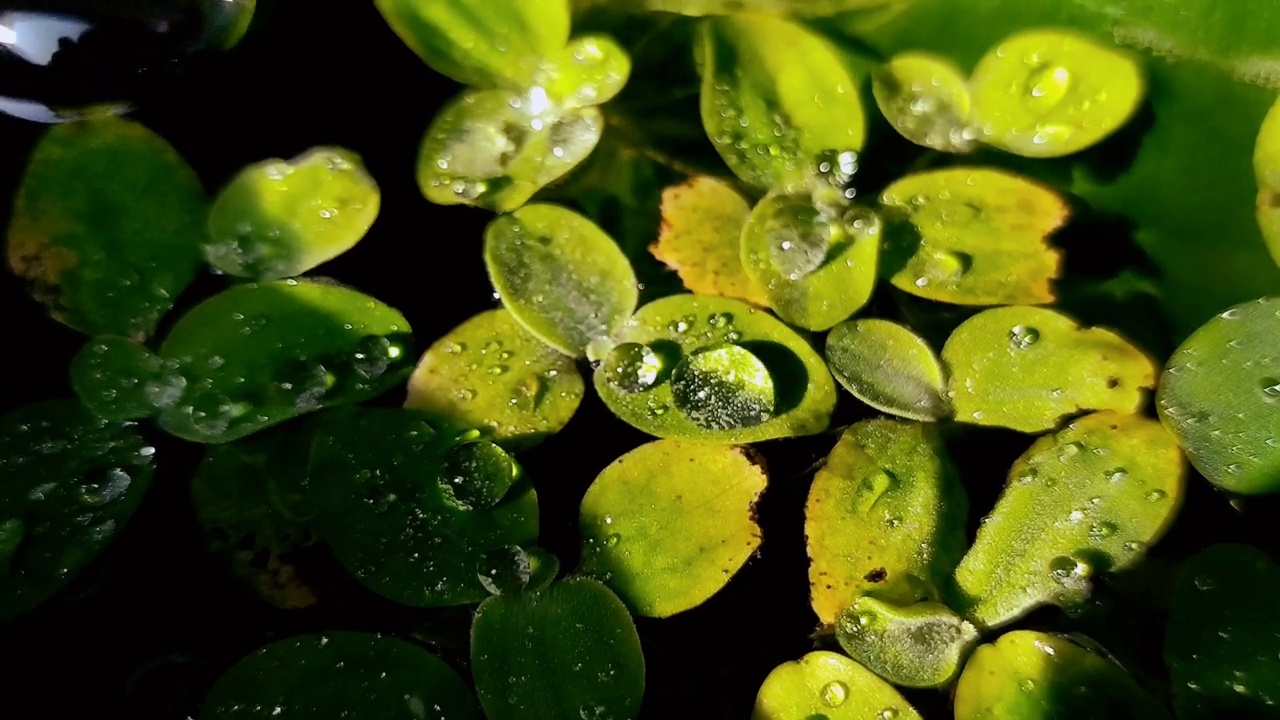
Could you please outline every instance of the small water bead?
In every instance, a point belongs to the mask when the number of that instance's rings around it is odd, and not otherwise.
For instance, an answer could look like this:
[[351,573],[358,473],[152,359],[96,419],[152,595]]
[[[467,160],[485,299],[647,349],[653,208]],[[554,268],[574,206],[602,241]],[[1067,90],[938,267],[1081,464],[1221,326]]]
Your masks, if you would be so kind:
[[1106,472],[1106,478],[1112,482],[1123,482],[1128,476],[1127,471],[1123,468],[1115,468]]
[[882,708],[877,714],[877,720],[897,720],[900,716],[900,711],[895,707],[891,707]]
[[1034,327],[1026,325],[1016,325],[1010,331],[1010,343],[1013,348],[1018,349],[1027,349],[1035,345],[1040,339],[1040,333],[1038,329]]
[[1116,533],[1118,528],[1114,523],[1103,521],[1094,524],[1090,529],[1089,534],[1090,539],[1096,542],[1112,537]]
[[100,506],[105,505],[121,497],[126,493],[132,482],[132,477],[121,468],[109,468],[99,477],[80,488],[80,498],[83,503],[92,506]]
[[1069,442],[1062,445],[1058,448],[1058,457],[1059,461],[1065,463],[1070,461],[1084,450],[1084,445],[1079,442]]
[[610,385],[628,393],[641,392],[652,388],[656,383],[663,368],[662,360],[649,346],[637,343],[623,343],[614,347],[604,361],[603,370],[606,379]]
[[1036,684],[1034,680],[1028,678],[1020,681],[1019,685],[1020,689],[1024,692],[1032,692],[1036,689]]
[[477,567],[477,577],[485,590],[494,595],[515,594],[523,590],[528,584],[532,576],[532,564],[528,553],[522,548],[516,545],[506,545],[488,550],[482,555]]
[[1164,490],[1156,489],[1148,492],[1144,496],[1147,501],[1153,503],[1165,500],[1168,496]]
[[973,264],[973,257],[966,253],[947,250],[936,249],[926,254],[926,277],[938,281],[953,281],[963,276],[969,272]]
[[1262,393],[1266,401],[1271,402],[1280,402],[1280,379],[1270,377],[1266,377],[1261,380],[1260,384]]
[[1083,561],[1067,556],[1059,556],[1051,560],[1048,567],[1051,579],[1056,583],[1072,591],[1080,591],[1087,590],[1090,586],[1089,580],[1093,574],[1093,569],[1091,565]]
[[849,688],[847,684],[839,680],[835,680],[827,683],[822,687],[821,696],[823,703],[830,707],[834,708],[842,706],[847,700],[849,696]]
[[1193,581],[1194,584],[1197,589],[1203,591],[1208,591],[1214,589],[1215,583],[1211,577],[1201,575],[1203,576],[1196,576]]
[[1072,77],[1071,71],[1064,67],[1048,63],[1038,65],[1027,77],[1026,90],[1029,97],[1028,104],[1040,112],[1045,112],[1062,102],[1067,95],[1070,88]]
[[684,358],[674,370],[671,380],[672,398],[677,409],[694,423],[708,430],[727,430],[755,426],[772,418],[775,405],[774,381],[767,367],[750,351],[738,345],[720,345],[698,351]]

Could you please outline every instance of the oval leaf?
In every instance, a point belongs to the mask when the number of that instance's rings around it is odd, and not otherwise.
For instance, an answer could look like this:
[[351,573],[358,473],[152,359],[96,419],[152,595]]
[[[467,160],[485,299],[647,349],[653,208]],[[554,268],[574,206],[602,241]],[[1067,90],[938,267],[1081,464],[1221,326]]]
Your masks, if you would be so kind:
[[434,720],[477,720],[481,717],[473,696],[457,673],[434,655],[403,640],[358,632],[332,632],[304,635],[272,643],[243,658],[216,682],[206,699],[200,717],[204,720],[307,720],[336,716],[351,720],[420,720],[429,715]]
[[872,72],[872,90],[879,109],[894,130],[912,143],[942,152],[967,153],[975,149],[979,132],[970,125],[971,99],[967,80],[952,63],[940,57],[926,53],[909,52],[896,55]]
[[328,406],[352,403],[374,397],[402,380],[410,370],[409,325],[399,312],[359,292],[328,283],[289,280],[236,286],[199,304],[178,321],[161,346],[160,355],[177,368],[179,392],[162,398],[167,404],[160,408],[159,422],[167,432],[195,442],[217,443],[235,440],[290,418]]
[[1226,717],[1273,717],[1280,694],[1280,623],[1274,610],[1280,599],[1280,569],[1264,551],[1247,545],[1221,544],[1203,550],[1186,562],[1173,591],[1163,653],[1170,672],[1178,717],[1190,720]]
[[552,59],[545,61],[537,83],[545,87],[549,98],[570,108],[600,105],[615,97],[625,86],[631,71],[630,55],[615,41],[604,35],[589,35],[576,38],[560,53]]
[[893,687],[850,659],[832,652],[819,651],[809,653],[797,661],[790,661],[776,667],[765,679],[758,693],[751,720],[809,720],[813,718],[826,718],[830,720],[920,720],[921,716]]
[[973,122],[981,128],[983,141],[1017,155],[1034,158],[1058,157],[1073,154],[1097,144],[1127,123],[1144,100],[1147,84],[1140,64],[1126,52],[1062,30],[1028,30],[1008,38],[982,58],[974,70],[970,85],[973,95]]
[[494,0],[478,6],[465,0],[375,0],[375,5],[399,38],[434,69],[465,85],[521,89],[531,84],[542,62],[565,48],[570,32],[570,2],[566,0]]
[[1069,207],[1055,192],[1022,178],[1001,171],[964,167],[913,174],[894,183],[881,195],[881,202],[891,218],[906,218],[889,226],[884,252],[884,273],[893,285],[903,291],[929,300],[965,305],[1037,304],[1051,302],[1056,298],[1051,284],[1060,274],[1060,254],[1045,239],[1065,223]]
[[864,208],[852,207],[835,210],[816,207],[811,197],[800,195],[769,195],[756,206],[741,235],[742,263],[754,284],[763,289],[771,306],[783,320],[809,330],[825,330],[846,319],[862,308],[871,297],[877,278],[881,225],[880,218]]
[[1280,264],[1280,98],[1265,117],[1258,136],[1254,157],[1254,167],[1258,185],[1257,216],[1263,237],[1274,259]]
[[31,284],[32,295],[46,305],[54,319],[90,334],[115,334],[142,339],[153,333],[160,318],[171,308],[175,297],[192,281],[200,264],[207,200],[198,177],[173,147],[141,124],[118,118],[100,118],[52,127],[35,147],[16,198],[8,234],[8,260],[13,272]]
[[729,183],[707,176],[697,176],[682,184],[665,189],[662,194],[662,223],[659,238],[650,250],[656,258],[678,274],[685,288],[694,293],[735,298],[761,306],[768,306],[768,299],[764,292],[752,282],[744,266],[740,250],[742,231],[751,213],[751,206]]
[[1099,328],[1081,328],[1069,317],[1047,308],[1011,307],[986,310],[961,324],[946,342],[941,357],[950,372],[950,398],[958,421],[979,425],[1005,427],[1029,433],[1053,429],[1063,417],[1089,410],[1111,410],[1128,413],[1136,412],[1146,401],[1146,390],[1155,385],[1156,371],[1151,359],[1113,332]]
[[484,256],[490,279],[513,316],[531,333],[558,350],[572,356],[593,355],[607,346],[636,308],[638,297],[637,279],[624,253],[610,237],[588,219],[559,206],[541,204],[526,207],[493,221],[485,232]]
[[72,385],[81,401],[97,416],[110,420],[134,420],[148,417],[155,413],[157,407],[176,399],[181,390],[182,379],[174,372],[174,368],[139,342],[125,337],[108,335],[95,338],[86,344],[73,359],[70,370]]
[[483,708],[489,720],[563,720],[570,718],[630,720],[638,716],[644,688],[644,660],[636,630],[625,606],[608,588],[589,578],[570,578],[541,591],[490,598],[479,607],[472,628],[472,670]]
[[[632,426],[657,437],[693,439],[706,442],[739,444],[777,438],[821,433],[828,425],[836,402],[836,387],[820,356],[795,332],[771,316],[744,303],[726,298],[679,295],[657,300],[640,309],[614,339],[619,343],[595,372],[594,384],[600,397],[614,414]],[[691,393],[699,402],[692,417],[680,409],[676,395],[675,371],[688,358],[707,351],[726,359],[738,358],[758,370],[761,365],[767,372],[719,377],[720,382],[711,381],[702,397],[697,399],[698,387]],[[768,419],[751,425],[745,421],[761,419],[755,402],[766,383],[773,388],[773,405]],[[736,414],[744,405],[754,411],[749,419]],[[746,351],[746,356],[725,348],[730,345]],[[710,371],[717,363],[703,361]]]
[[950,415],[950,407],[944,396],[946,383],[945,374],[938,359],[926,341],[904,326],[886,320],[864,319],[838,324],[827,336],[825,354],[831,370],[837,381],[858,399],[877,410],[920,421],[937,420]]
[[851,76],[838,50],[821,36],[801,26],[774,16],[747,14],[703,20],[698,39],[698,53],[702,75],[701,110],[705,131],[731,170],[748,186],[761,190],[798,190],[812,184],[820,174],[818,168],[826,154],[859,151],[865,138],[865,121],[857,84]]
[[154,448],[147,446],[131,424],[98,419],[76,401],[60,400],[29,405],[0,417],[0,534],[0,620],[7,621],[31,609],[58,591],[107,546],[119,529],[137,509],[152,480]]
[[1035,720],[1064,717],[1114,717],[1163,719],[1170,717],[1160,703],[1150,696],[1118,665],[1060,636],[1030,631],[1016,631],[1003,635],[996,642],[979,646],[967,664],[955,691],[955,720]]
[[967,499],[951,465],[940,435],[934,426],[888,419],[858,422],[847,429],[815,477],[808,496],[805,527],[810,563],[809,574],[812,606],[822,624],[829,625],[858,598],[869,594],[901,605],[925,599],[935,599],[963,552]]
[[538,537],[538,502],[532,486],[524,480],[513,458],[488,441],[456,437],[431,426],[428,415],[415,410],[346,408],[327,417],[315,446],[310,471],[316,530],[350,572],[375,592],[408,606],[435,607],[473,603],[488,596],[478,574],[487,552],[512,545],[532,545]]
[[207,262],[218,271],[234,276],[265,280],[276,280],[301,274],[346,252],[362,239],[380,212],[380,190],[356,154],[342,148],[318,147],[288,161],[275,158],[244,168],[222,189],[213,204],[208,221],[208,239],[203,249]]
[[861,597],[841,614],[837,627],[837,640],[852,658],[895,685],[919,688],[935,688],[947,685],[960,670],[966,657],[979,638],[977,629],[945,606],[935,602],[923,602],[901,607],[869,597]]
[[485,430],[494,441],[515,448],[526,448],[561,430],[575,414],[584,392],[584,381],[572,359],[554,350],[523,328],[505,308],[478,314],[448,333],[426,351],[410,379],[405,407],[421,409],[468,427]]
[[1015,462],[997,505],[980,527],[975,542],[954,573],[960,598],[954,606],[979,627],[995,627],[1012,621],[1041,605],[1076,606],[1088,597],[1095,574],[1120,572],[1142,559],[1146,549],[1164,535],[1181,505],[1186,465],[1174,439],[1158,422],[1137,416],[1104,412],[1083,417],[1056,434],[1041,437]]
[[1177,438],[1195,468],[1211,482],[1229,492],[1250,495],[1280,492],[1280,357],[1274,352],[1280,339],[1280,297],[1271,297],[1230,308],[1201,327],[1174,353],[1161,377],[1157,398],[1160,417]]
[[724,586],[760,546],[760,531],[755,521],[755,505],[766,484],[766,473],[744,448],[661,439],[639,447],[610,464],[596,479],[581,502],[580,525],[584,540],[583,571],[601,577],[637,614],[649,617],[666,617],[702,604]]

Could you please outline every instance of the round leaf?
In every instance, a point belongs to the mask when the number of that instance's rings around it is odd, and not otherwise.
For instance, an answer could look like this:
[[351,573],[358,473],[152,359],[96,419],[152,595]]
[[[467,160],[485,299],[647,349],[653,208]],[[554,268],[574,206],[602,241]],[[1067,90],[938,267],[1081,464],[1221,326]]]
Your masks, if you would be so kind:
[[1280,693],[1280,623],[1274,610],[1280,600],[1280,569],[1264,551],[1247,545],[1225,544],[1210,546],[1190,559],[1184,567],[1173,591],[1163,653],[1170,672],[1178,717],[1191,720],[1225,717],[1274,717]]
[[950,372],[950,398],[958,421],[979,425],[1005,427],[1029,433],[1053,429],[1064,417],[1088,410],[1137,411],[1146,402],[1146,390],[1155,385],[1156,369],[1150,358],[1116,334],[1102,328],[1081,328],[1069,317],[1049,309],[1022,306],[991,309],[969,318],[954,331],[942,350],[942,360]]
[[761,306],[768,306],[768,299],[764,292],[752,282],[743,264],[741,250],[742,231],[751,213],[751,206],[731,185],[713,177],[701,176],[692,178],[683,184],[666,188],[662,194],[662,223],[658,241],[649,248],[655,257],[678,274],[685,288],[694,293],[735,298]]
[[[640,309],[615,338],[619,344],[595,372],[594,383],[600,397],[616,416],[648,434],[666,438],[685,438],[718,443],[747,443],[770,439],[819,433],[827,427],[836,402],[836,387],[821,358],[801,336],[771,316],[744,303],[726,298],[679,295],[657,300]],[[725,344],[739,346],[762,364],[774,391],[774,403],[770,419],[746,427],[742,423],[700,424],[679,409],[675,395],[674,371],[689,357],[706,350],[724,350]],[[745,396],[760,394],[764,380],[758,373],[714,384],[717,388],[731,390],[723,395],[709,393],[701,401],[721,409],[738,406]],[[721,417],[721,412],[709,412],[707,417]]]
[[0,620],[7,621],[31,609],[58,591],[107,546],[118,530],[134,512],[151,484],[154,448],[146,445],[131,424],[96,418],[78,402],[58,400],[29,405],[0,417],[0,524]]
[[769,195],[755,207],[741,235],[742,262],[753,283],[764,290],[771,306],[783,320],[809,330],[825,330],[849,317],[862,308],[870,298],[876,284],[881,219],[866,209],[855,207],[833,211],[816,207],[810,197],[801,195]]
[[426,350],[410,380],[406,407],[420,409],[450,419],[463,426],[483,429],[497,442],[513,447],[525,448],[562,429],[575,414],[584,392],[584,381],[572,359],[552,349],[522,327],[506,309],[496,309],[476,315],[448,333]]
[[356,154],[340,148],[317,147],[289,161],[273,158],[243,169],[221,190],[210,211],[204,255],[211,266],[225,274],[262,280],[273,280],[299,275],[346,252],[364,237],[379,213],[380,191]]
[[426,414],[412,410],[347,408],[327,417],[310,468],[315,527],[345,567],[370,589],[397,602],[426,608],[478,602],[489,594],[477,575],[487,552],[511,545],[532,545],[538,537],[538,502],[532,486],[522,479],[514,459],[492,443],[457,438],[433,428]]
[[493,597],[481,605],[472,624],[472,670],[482,705],[489,720],[564,720],[569,717],[596,720],[631,720],[638,716],[644,689],[644,660],[636,630],[625,606],[608,588],[589,578],[573,578],[552,584],[543,591]]
[[142,125],[119,118],[98,118],[54,127],[36,144],[15,201],[8,236],[8,261],[15,274],[31,283],[31,294],[46,305],[54,319],[91,334],[115,334],[142,339],[153,333],[159,320],[194,277],[200,264],[207,200],[198,178],[173,147]]
[[601,105],[614,97],[624,88],[631,71],[631,60],[626,51],[611,38],[600,35],[589,35],[576,38],[559,55],[545,62],[538,82],[546,88],[549,99],[571,108]]
[[822,623],[831,626],[841,612],[861,596],[869,594],[904,606],[923,599],[938,599],[938,593],[963,552],[967,500],[935,426],[896,420],[877,419],[856,423],[846,430],[812,482],[807,502],[805,529],[810,560],[809,576],[813,609]]
[[942,152],[967,153],[975,149],[978,131],[969,124],[971,99],[967,81],[955,66],[943,58],[926,53],[908,52],[896,55],[872,73],[872,89],[879,109],[891,126],[901,135],[912,143]]
[[862,319],[836,325],[827,336],[825,354],[835,379],[859,400],[880,411],[920,421],[938,420],[950,414],[950,408],[945,396],[945,374],[936,356],[926,341],[904,326],[886,320]]
[[884,252],[884,272],[895,288],[930,300],[965,305],[1035,304],[1052,302],[1055,297],[1051,283],[1059,276],[1060,255],[1045,239],[1065,223],[1068,215],[1067,205],[1055,192],[1020,177],[996,170],[962,167],[913,174],[894,183],[881,195],[881,202],[891,218],[906,218],[889,226]]
[[1138,109],[1146,93],[1145,78],[1140,64],[1126,52],[1062,30],[1029,30],[1008,38],[978,61],[971,80],[974,123],[982,129],[983,141],[1023,157],[1042,158],[1066,156],[1093,146],[1126,124]]
[[955,691],[955,720],[1045,720],[1071,717],[1168,719],[1168,713],[1116,664],[1060,636],[1028,631],[1015,631],[1002,636],[996,642],[979,646],[967,664]]
[[816,718],[831,720],[920,720],[921,716],[894,688],[852,660],[832,652],[818,651],[778,666],[766,677],[758,693],[751,720],[810,720]]
[[1233,307],[1212,319],[1188,338],[1172,357],[1162,375],[1157,396],[1160,417],[1177,438],[1195,468],[1211,482],[1229,492],[1249,495],[1280,492],[1280,357],[1275,353],[1280,337],[1280,297],[1271,297]]
[[299,415],[328,406],[352,403],[374,397],[402,380],[409,371],[409,325],[399,312],[361,293],[334,284],[291,280],[235,286],[197,305],[177,322],[161,346],[160,356],[176,366],[183,383],[179,399],[161,408],[159,422],[166,431],[190,441],[212,443],[231,441]]
[[526,207],[493,221],[485,232],[484,259],[491,280],[511,314],[531,333],[558,350],[572,356],[590,355],[607,345],[635,310],[639,295],[636,277],[625,255],[615,242],[591,221],[567,209],[552,205],[539,204]]
[[154,414],[158,408],[176,401],[185,381],[175,372],[175,368],[137,341],[119,336],[100,336],[88,342],[72,360],[70,372],[73,387],[84,404],[98,416],[110,420],[129,420],[145,418]]
[[1262,233],[1273,258],[1280,264],[1280,98],[1267,115],[1259,132],[1254,157],[1254,166],[1258,185],[1257,216]]
[[836,636],[840,644],[854,659],[895,685],[922,688],[933,688],[945,686],[959,673],[966,656],[979,639],[978,630],[942,604],[923,602],[901,607],[869,597],[861,597],[840,615]]
[[838,50],[819,35],[806,28],[774,16],[742,14],[703,20],[697,48],[703,80],[700,104],[704,128],[730,169],[747,185],[760,190],[797,190],[813,183],[825,154],[860,151],[865,137],[865,121],[857,84],[849,73]]
[[429,716],[434,720],[477,720],[481,717],[474,698],[460,677],[447,664],[423,649],[399,639],[357,632],[332,632],[299,636],[274,642],[243,658],[216,682],[205,701],[200,717],[205,720],[318,720],[322,718],[342,718],[346,720],[420,720]]
[[570,32],[570,0],[490,0],[479,6],[464,0],[375,0],[375,5],[401,40],[434,69],[465,85],[519,89],[529,86],[543,61],[565,48]]
[[744,448],[673,440],[661,440],[641,446],[616,460],[597,477],[582,500],[580,525],[585,544],[583,570],[601,577],[637,614],[649,617],[666,617],[702,604],[723,587],[760,546],[760,531],[755,521],[755,505],[767,482],[765,472]]
[[1141,560],[1147,548],[1164,535],[1181,505],[1186,465],[1173,437],[1158,422],[1137,416],[1102,412],[1083,417],[1057,433],[1039,438],[1012,466],[1006,486],[992,513],[981,524],[975,542],[954,573],[959,595],[957,609],[981,628],[1008,624],[1040,605],[1077,606],[1089,596],[1095,574],[1120,572]]

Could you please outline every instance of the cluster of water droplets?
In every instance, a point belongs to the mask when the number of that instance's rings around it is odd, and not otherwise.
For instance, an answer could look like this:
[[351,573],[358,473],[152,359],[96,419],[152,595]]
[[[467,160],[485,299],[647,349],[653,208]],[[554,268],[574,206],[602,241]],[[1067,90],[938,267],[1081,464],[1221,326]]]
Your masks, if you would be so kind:
[[897,80],[879,85],[885,89],[876,95],[882,113],[898,133],[913,143],[942,152],[961,154],[976,150],[981,131],[971,124],[967,108],[959,107],[951,95],[945,78],[938,73],[928,78],[916,77],[903,82]]

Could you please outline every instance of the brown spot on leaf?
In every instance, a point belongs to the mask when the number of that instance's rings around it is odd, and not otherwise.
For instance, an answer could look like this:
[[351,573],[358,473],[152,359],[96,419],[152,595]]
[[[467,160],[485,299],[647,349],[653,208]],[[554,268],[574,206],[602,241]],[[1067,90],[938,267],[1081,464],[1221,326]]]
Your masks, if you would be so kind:
[[871,583],[880,583],[887,579],[888,573],[884,567],[878,567],[868,572],[864,577],[864,580]]

